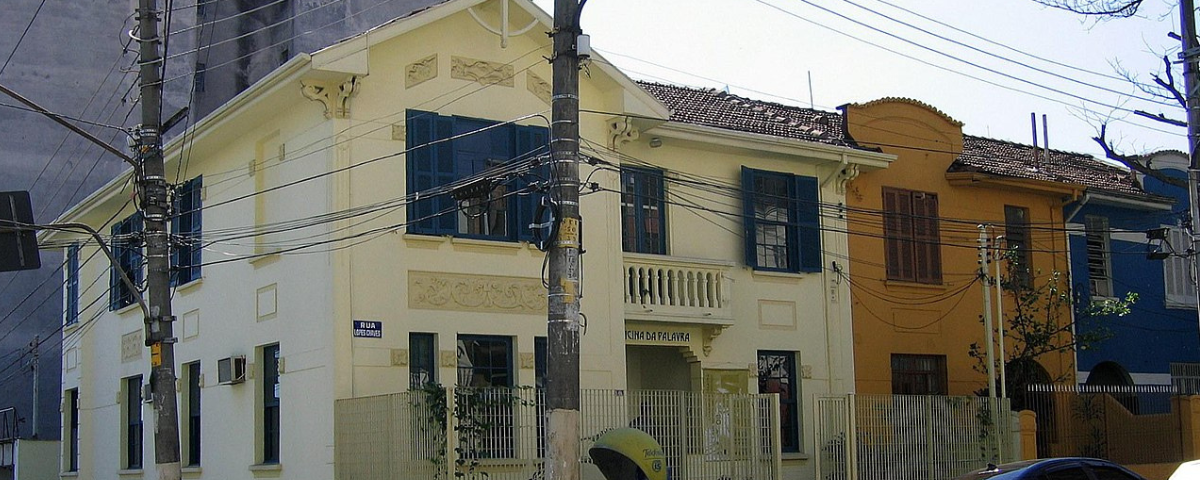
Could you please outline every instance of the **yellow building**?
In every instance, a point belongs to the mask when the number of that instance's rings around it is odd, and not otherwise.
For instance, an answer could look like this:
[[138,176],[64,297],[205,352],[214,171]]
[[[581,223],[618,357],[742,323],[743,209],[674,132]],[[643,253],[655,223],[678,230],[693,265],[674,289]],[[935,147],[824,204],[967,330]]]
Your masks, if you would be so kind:
[[[1084,186],[1057,178],[1038,165],[1038,150],[1026,145],[962,135],[961,123],[925,103],[906,99],[890,98],[842,107],[850,137],[861,145],[876,147],[897,157],[886,171],[863,172],[848,186],[850,274],[853,303],[856,390],[860,393],[931,394],[967,395],[986,389],[989,383],[980,362],[969,355],[973,343],[985,347],[984,294],[979,275],[979,224],[992,244],[1000,235],[1003,248],[1015,249],[1021,262],[1028,266],[1031,285],[1044,284],[1054,272],[1068,272],[1066,236],[1063,232],[1063,206],[1081,195]],[[1069,351],[1036,358],[1047,377],[1073,382],[1073,356]],[[1012,296],[1004,295],[1006,312],[1012,314]],[[1063,310],[1058,318],[1068,326],[1071,312]],[[989,275],[995,275],[995,262],[989,262]]]
[[[550,17],[527,0],[451,0],[314,53],[299,55],[166,145],[167,171],[175,188],[176,287],[173,296],[186,472],[188,478],[334,478],[346,462],[399,457],[358,455],[333,437],[343,401],[401,392],[433,383],[459,387],[540,386],[544,380],[546,323],[543,258],[527,231],[548,178],[544,170],[550,97]],[[667,444],[668,465],[678,473],[728,464],[718,450],[738,416],[718,409],[705,419],[693,413],[710,406],[681,403],[703,392],[730,395],[778,394],[778,406],[746,436],[771,448],[756,449],[774,478],[815,478],[812,395],[849,393],[853,383],[849,285],[838,276],[849,253],[837,206],[845,204],[845,183],[854,173],[885,167],[893,157],[848,143],[836,114],[758,102],[715,91],[634,82],[596,55],[581,82],[584,238],[581,361],[581,385],[610,402],[628,402],[634,391],[663,390],[657,413],[621,408],[608,420],[632,425],[645,412],[679,443]],[[64,423],[64,458],[76,458],[79,478],[153,478],[150,411],[139,394],[147,374],[143,319],[132,294],[83,238],[55,232],[47,241],[68,243],[67,282],[80,287],[66,301],[78,309],[64,328]],[[128,172],[68,211],[61,220],[92,224],[118,245],[118,260],[140,279],[140,218],[134,211]],[[508,420],[488,454],[490,465],[527,479],[539,455],[537,420]],[[363,448],[423,446],[415,428]],[[485,184],[484,194],[450,196],[462,187]],[[584,411],[585,438],[603,427]]]

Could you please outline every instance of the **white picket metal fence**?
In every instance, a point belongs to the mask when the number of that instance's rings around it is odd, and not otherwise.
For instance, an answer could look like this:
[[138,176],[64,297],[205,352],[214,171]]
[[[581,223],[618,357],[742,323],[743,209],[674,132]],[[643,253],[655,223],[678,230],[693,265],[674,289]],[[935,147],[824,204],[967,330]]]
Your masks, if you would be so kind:
[[[545,404],[542,392],[531,389],[448,389],[441,391],[417,391],[341,400],[335,403],[335,478],[362,480],[481,478],[500,480],[543,479],[542,459],[545,452]],[[581,461],[591,463],[586,453],[596,439],[609,429],[632,426],[644,430],[664,446],[668,478],[695,480],[780,480],[781,459],[777,395],[724,395],[671,391],[582,390],[581,395]]]
[[985,397],[880,395],[821,396],[816,399],[817,470],[821,480],[947,480],[987,465],[1017,460],[1019,455],[1014,437],[1015,422],[1008,399],[992,400]]

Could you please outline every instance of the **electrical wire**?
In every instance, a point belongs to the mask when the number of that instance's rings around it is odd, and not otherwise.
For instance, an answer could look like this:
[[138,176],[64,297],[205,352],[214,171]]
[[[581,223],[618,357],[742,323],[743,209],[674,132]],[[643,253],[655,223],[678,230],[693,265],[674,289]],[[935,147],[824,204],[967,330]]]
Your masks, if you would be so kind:
[[0,75],[2,75],[19,49],[29,31],[46,3],[46,0],[42,0],[31,17],[29,21],[17,40],[17,41],[12,50],[2,65],[0,65]]

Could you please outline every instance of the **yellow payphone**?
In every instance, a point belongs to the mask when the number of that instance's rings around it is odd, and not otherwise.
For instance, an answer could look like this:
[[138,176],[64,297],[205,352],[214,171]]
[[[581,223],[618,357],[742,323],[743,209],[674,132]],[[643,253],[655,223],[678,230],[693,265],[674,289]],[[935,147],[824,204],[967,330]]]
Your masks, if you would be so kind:
[[600,436],[589,450],[589,455],[607,480],[668,480],[665,455],[661,446],[653,437],[636,428],[617,428],[606,432]]

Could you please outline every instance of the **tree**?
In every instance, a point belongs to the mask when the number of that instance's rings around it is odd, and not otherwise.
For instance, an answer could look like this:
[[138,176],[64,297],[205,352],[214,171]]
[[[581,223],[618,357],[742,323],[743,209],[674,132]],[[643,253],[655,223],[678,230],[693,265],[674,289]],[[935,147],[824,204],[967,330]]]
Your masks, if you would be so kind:
[[[1184,85],[1177,83],[1176,78],[1182,78],[1182,65],[1173,63],[1169,54],[1162,54],[1163,71],[1150,74],[1150,82],[1140,80],[1135,73],[1122,68],[1119,61],[1113,61],[1117,72],[1148,98],[1169,106],[1178,106],[1180,110],[1172,113],[1187,113],[1187,101]],[[1032,0],[1036,3],[1102,20],[1133,17],[1138,13],[1144,0]],[[1150,164],[1150,155],[1124,153],[1119,151],[1114,142],[1107,138],[1107,121],[1101,121],[1097,136],[1092,138],[1102,149],[1108,159],[1116,161],[1141,174],[1157,179],[1165,184],[1187,189],[1187,180],[1165,174]],[[1134,114],[1175,127],[1188,128],[1187,121],[1173,118],[1162,112],[1155,113],[1142,110],[1133,110]],[[1181,42],[1181,47],[1186,48],[1187,42],[1176,33],[1168,33],[1170,37]]]
[[[1069,275],[1055,271],[1039,283],[1026,273],[1028,268],[1021,264],[1015,250],[1011,250],[1004,255],[1007,263],[1006,273],[998,278],[1007,308],[1005,318],[996,323],[1004,326],[1005,359],[1006,371],[1005,387],[1016,408],[1020,407],[1020,401],[1026,385],[1066,381],[1072,368],[1066,369],[1057,376],[1049,376],[1038,360],[1047,355],[1069,352],[1075,349],[1087,349],[1113,336],[1103,324],[1104,317],[1126,315],[1139,296],[1131,291],[1125,298],[1096,301],[1088,301],[1074,298],[1069,287]],[[974,370],[987,374],[986,348],[978,343],[971,343],[968,354],[977,361]],[[1089,320],[1088,328],[1076,329],[1082,320]],[[995,282],[996,277],[986,277],[987,282]],[[1075,314],[1073,322],[1071,314],[1073,308]],[[985,395],[986,388],[979,393]]]

